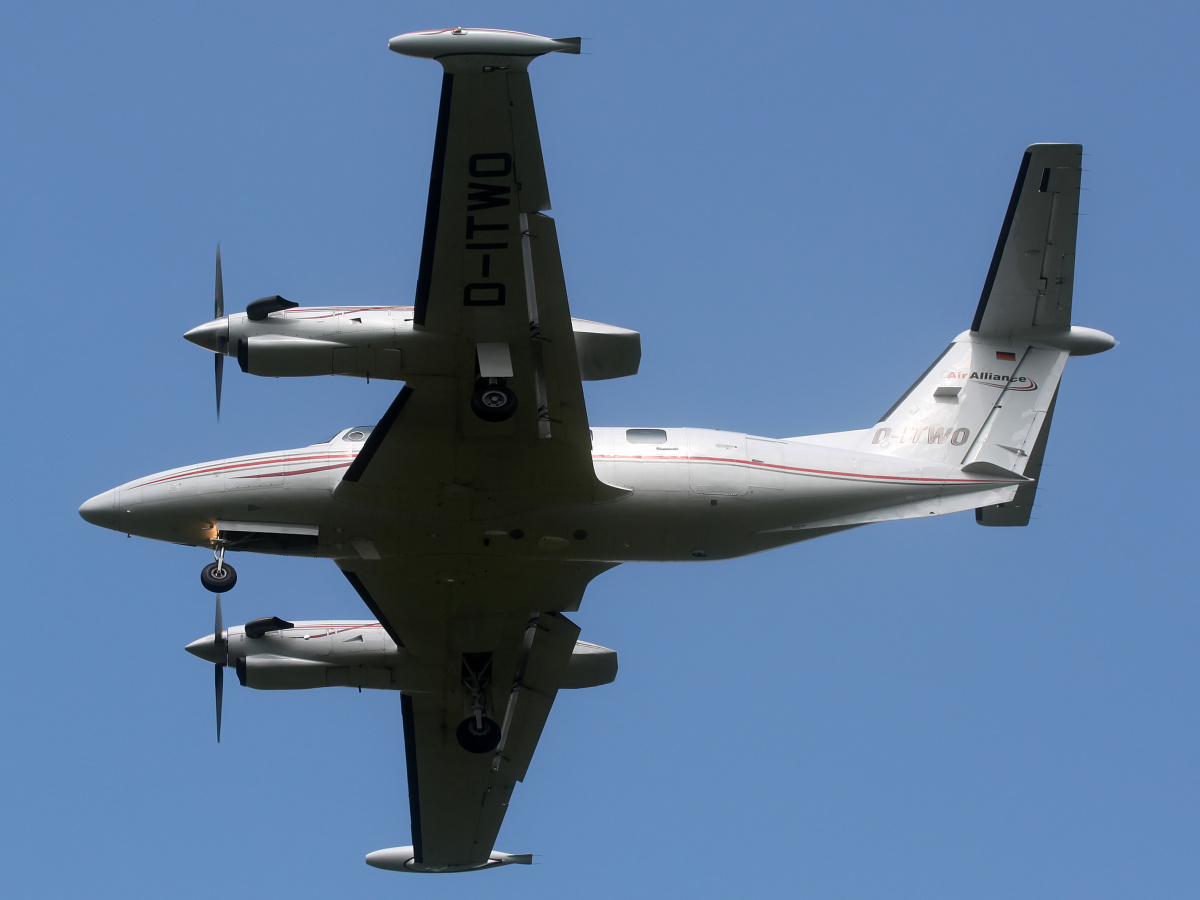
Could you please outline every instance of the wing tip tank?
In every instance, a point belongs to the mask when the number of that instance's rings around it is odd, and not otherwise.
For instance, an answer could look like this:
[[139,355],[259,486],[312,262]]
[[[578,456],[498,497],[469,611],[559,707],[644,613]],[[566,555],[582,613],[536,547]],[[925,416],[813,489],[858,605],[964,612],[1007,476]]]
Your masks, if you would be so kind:
[[555,39],[521,32],[493,29],[469,29],[458,28],[406,33],[389,39],[388,48],[394,52],[415,57],[437,59],[452,56],[507,56],[534,57],[553,52],[576,54],[581,53],[581,37]]
[[511,854],[493,850],[486,861],[474,864],[448,865],[440,866],[423,864],[415,861],[415,852],[413,846],[380,849],[366,855],[365,862],[372,867],[391,871],[434,874],[476,871],[514,864],[528,865],[532,864],[532,854]]

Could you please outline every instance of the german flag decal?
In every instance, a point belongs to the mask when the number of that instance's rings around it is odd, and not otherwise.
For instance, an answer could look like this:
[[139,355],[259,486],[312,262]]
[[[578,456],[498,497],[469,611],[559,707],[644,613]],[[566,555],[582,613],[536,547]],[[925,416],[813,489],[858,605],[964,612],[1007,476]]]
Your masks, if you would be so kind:
[[1016,361],[1016,356],[1014,352],[996,351],[996,360]]

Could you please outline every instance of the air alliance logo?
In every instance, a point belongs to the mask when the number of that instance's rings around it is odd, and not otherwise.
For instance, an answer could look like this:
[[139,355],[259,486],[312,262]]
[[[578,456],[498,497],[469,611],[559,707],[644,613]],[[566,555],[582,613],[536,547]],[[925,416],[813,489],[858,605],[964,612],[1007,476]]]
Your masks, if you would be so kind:
[[1034,391],[1038,389],[1037,383],[1028,377],[981,371],[975,371],[968,373],[964,371],[942,373],[942,378],[951,383],[970,381],[1015,391]]

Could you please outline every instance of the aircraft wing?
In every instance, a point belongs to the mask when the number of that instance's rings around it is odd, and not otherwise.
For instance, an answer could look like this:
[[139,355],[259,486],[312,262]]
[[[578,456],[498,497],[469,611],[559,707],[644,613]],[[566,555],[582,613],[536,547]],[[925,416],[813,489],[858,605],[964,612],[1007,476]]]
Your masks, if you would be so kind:
[[[524,779],[580,630],[559,612],[529,612],[523,585],[545,609],[556,594],[558,608],[576,606],[586,583],[606,565],[552,563],[549,569],[528,563],[503,564],[479,578],[438,579],[420,559],[340,562],[348,579],[420,670],[420,689],[401,696],[412,833],[412,869],[419,871],[457,871],[487,866],[515,783]],[[500,725],[500,745],[483,752],[470,752],[460,744],[458,729],[471,715],[481,690],[484,702],[483,714]]]
[[[586,409],[554,222],[543,214],[550,202],[526,65],[546,48],[529,49],[528,55],[481,52],[507,46],[486,34],[422,35],[424,41],[445,38],[456,52],[437,57],[445,68],[414,310],[414,330],[426,335],[423,370],[443,373],[411,378],[376,428],[334,495],[340,499],[380,504],[437,504],[439,490],[472,490],[476,502],[494,510],[612,498],[624,492],[600,483],[594,474]],[[486,421],[472,410],[472,397],[479,384],[497,378],[517,396],[516,413],[504,421]],[[577,53],[579,44],[538,38],[554,49]]]
[[977,332],[1003,332],[1040,326],[1070,326],[1071,312],[1081,176],[1082,146],[1077,144],[1033,144],[1025,152],[971,330]]
[[[402,701],[414,846],[398,865],[421,871],[458,871],[496,863],[492,848],[514,785],[523,779],[575,646],[578,628],[561,614],[577,608],[587,583],[610,565],[557,560],[540,553],[525,559],[487,551],[488,538],[469,524],[527,509],[602,501],[627,493],[597,480],[573,332],[554,223],[541,212],[550,206],[527,69],[532,58],[549,51],[578,52],[578,40],[554,40],[515,33],[458,30],[394,37],[392,50],[439,59],[445,69],[412,325],[422,336],[420,375],[409,379],[333,492],[337,500],[374,508],[378,539],[363,559],[338,560],[350,582],[420,671],[420,689],[406,689]],[[517,398],[516,412],[497,421],[472,406],[480,384],[506,386]],[[440,541],[417,549],[388,523],[416,520],[446,522]],[[499,744],[462,738],[458,730],[469,721],[499,736]],[[395,868],[398,857],[375,857],[378,864]]]

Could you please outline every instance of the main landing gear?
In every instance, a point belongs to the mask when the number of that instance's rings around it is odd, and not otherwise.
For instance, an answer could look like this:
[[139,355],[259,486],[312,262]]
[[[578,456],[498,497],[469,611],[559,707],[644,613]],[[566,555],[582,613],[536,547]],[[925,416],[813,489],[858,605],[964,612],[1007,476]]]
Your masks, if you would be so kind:
[[500,422],[508,419],[515,414],[518,404],[516,394],[505,385],[503,378],[480,378],[471,397],[471,408],[477,417],[488,422]]
[[499,745],[501,734],[501,727],[495,720],[482,715],[482,711],[477,710],[476,714],[462,721],[456,731],[456,736],[461,747],[469,752],[479,754],[491,752]]
[[215,561],[203,567],[200,577],[203,587],[209,591],[218,594],[226,592],[233,588],[237,580],[237,574],[231,564],[225,562],[225,541],[219,538],[212,540]]
[[456,730],[456,737],[461,747],[468,752],[478,754],[491,752],[500,744],[502,727],[486,714],[488,710],[492,668],[492,655],[488,653],[464,653],[462,657],[461,678],[463,688],[469,698],[471,712],[460,724]]

